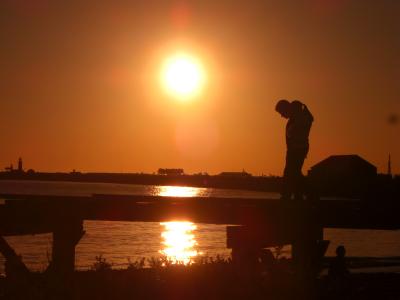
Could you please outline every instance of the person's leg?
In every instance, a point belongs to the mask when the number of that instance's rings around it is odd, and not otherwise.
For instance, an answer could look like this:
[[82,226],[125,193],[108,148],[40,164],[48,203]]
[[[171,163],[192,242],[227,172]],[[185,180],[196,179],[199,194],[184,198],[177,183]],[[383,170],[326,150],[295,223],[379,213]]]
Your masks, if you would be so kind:
[[303,198],[304,192],[305,191],[304,184],[304,177],[302,173],[302,169],[307,153],[307,149],[299,149],[292,155],[293,157],[293,164],[292,162],[293,171],[292,169],[293,175],[293,191],[295,199],[300,200],[304,199]]
[[291,197],[290,189],[289,184],[289,165],[288,150],[286,153],[286,159],[284,171],[283,173],[282,184],[281,199],[286,200],[290,199]]
[[286,155],[286,162],[284,171],[283,182],[282,195],[282,199],[289,200],[291,199],[293,192],[294,194],[295,189],[294,185],[296,181],[296,176],[297,162],[296,155],[295,151],[289,150],[287,150]]

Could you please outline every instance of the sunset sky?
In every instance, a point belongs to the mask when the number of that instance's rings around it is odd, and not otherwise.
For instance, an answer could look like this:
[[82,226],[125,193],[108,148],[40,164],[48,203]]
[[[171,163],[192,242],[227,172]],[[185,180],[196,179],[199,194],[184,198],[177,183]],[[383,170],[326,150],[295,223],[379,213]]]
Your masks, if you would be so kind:
[[[15,163],[20,155],[24,159],[25,167],[41,171],[142,172],[155,172],[159,167],[183,168],[187,173],[206,172],[213,174],[223,171],[247,171],[254,174],[282,174],[285,154],[284,130],[286,122],[273,110],[278,99],[298,99],[308,105],[315,118],[310,137],[311,147],[303,171],[331,154],[358,154],[377,166],[379,172],[386,172],[388,153],[392,153],[393,171],[400,174],[400,124],[389,124],[388,115],[400,113],[400,1],[386,0],[222,1],[100,1],[2,0],[0,4],[0,92],[0,167]],[[195,58],[202,68],[206,80],[197,95],[184,101],[165,91],[160,78],[164,62],[177,53],[185,53]]]

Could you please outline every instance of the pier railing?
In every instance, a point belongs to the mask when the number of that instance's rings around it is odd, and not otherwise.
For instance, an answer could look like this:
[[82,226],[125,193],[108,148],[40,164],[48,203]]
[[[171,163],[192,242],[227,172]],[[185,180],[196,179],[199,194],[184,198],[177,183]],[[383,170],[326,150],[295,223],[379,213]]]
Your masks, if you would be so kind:
[[11,194],[13,195],[0,195],[4,202],[0,207],[0,252],[15,265],[24,266],[2,236],[48,233],[53,233],[53,243],[52,260],[49,270],[66,276],[74,271],[75,247],[84,233],[83,220],[94,220],[156,222],[185,220],[198,223],[227,224],[227,247],[237,252],[244,248],[264,248],[278,245],[291,244],[298,257],[304,257],[320,251],[312,251],[323,239],[323,228],[346,228],[396,230],[400,228],[399,208],[393,207],[381,207],[372,209],[360,200],[342,200],[306,201],[302,203],[284,202],[274,199],[195,197],[175,197],[128,195],[96,195],[83,197]]

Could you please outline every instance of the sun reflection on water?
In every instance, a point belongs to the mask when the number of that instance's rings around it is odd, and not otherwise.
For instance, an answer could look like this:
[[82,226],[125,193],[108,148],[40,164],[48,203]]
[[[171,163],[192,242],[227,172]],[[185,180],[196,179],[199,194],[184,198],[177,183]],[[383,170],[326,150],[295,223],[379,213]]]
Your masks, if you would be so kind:
[[[187,265],[193,263],[193,258],[200,254],[195,248],[197,245],[194,232],[197,228],[197,227],[194,223],[186,221],[172,221],[170,222],[164,222],[159,224],[164,228],[161,234],[162,240],[162,248],[159,252],[167,258],[172,264],[178,264],[176,263]],[[199,195],[201,189],[192,187],[172,186],[161,186],[157,192],[158,196],[181,197],[194,197]]]
[[178,197],[194,197],[199,195],[200,189],[198,188],[192,187],[172,186],[160,186],[158,192],[157,190],[157,195],[161,196]]
[[197,244],[193,231],[197,229],[197,226],[191,222],[187,222],[176,221],[170,222],[159,223],[165,228],[161,235],[163,239],[162,243],[164,248],[159,252],[162,254],[170,261],[175,264],[180,263],[186,265],[192,263],[192,259],[199,254],[195,247]]

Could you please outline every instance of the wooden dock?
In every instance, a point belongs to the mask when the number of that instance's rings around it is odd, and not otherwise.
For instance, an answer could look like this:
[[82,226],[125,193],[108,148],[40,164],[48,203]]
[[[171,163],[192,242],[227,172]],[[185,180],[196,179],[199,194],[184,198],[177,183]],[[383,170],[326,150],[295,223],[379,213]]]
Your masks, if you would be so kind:
[[175,220],[182,220],[202,223],[227,225],[227,246],[233,250],[245,247],[260,248],[288,244],[314,243],[323,240],[323,228],[342,228],[396,230],[400,228],[399,208],[386,206],[372,209],[365,202],[358,200],[325,200],[300,203],[287,203],[274,199],[195,197],[174,197],[127,195],[96,195],[84,197],[50,196],[42,195],[0,195],[4,202],[0,207],[0,252],[10,261],[18,260],[15,253],[2,237],[6,236],[45,233],[53,233],[53,246],[51,270],[65,275],[74,271],[75,247],[84,233],[83,220],[96,220],[146,222],[159,222]]

